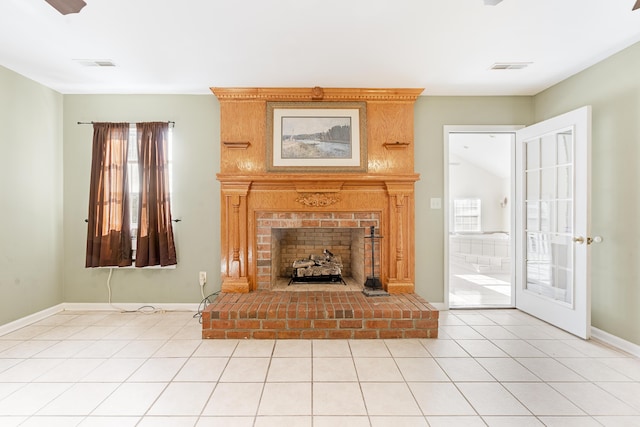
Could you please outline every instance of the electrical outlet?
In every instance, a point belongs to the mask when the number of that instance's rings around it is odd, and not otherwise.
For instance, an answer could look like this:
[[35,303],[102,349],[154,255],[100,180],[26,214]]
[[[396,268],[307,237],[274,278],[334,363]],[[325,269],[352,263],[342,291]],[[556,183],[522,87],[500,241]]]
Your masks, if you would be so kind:
[[201,271],[200,273],[199,271],[199,282],[200,286],[204,286],[207,280],[206,276],[206,272],[205,271]]

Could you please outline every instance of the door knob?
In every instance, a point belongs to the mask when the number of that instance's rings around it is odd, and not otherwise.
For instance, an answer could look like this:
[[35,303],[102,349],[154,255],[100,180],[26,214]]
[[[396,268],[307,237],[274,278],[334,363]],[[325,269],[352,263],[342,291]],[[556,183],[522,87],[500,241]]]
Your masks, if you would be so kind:
[[585,239],[583,236],[576,236],[578,237],[573,237],[573,242],[580,244],[584,244],[586,240],[586,243],[589,245],[593,243],[599,243],[603,241],[603,238],[600,236],[588,237]]
[[602,242],[603,240],[604,239],[600,236],[595,236],[593,237],[588,237],[587,240],[587,244],[598,243]]

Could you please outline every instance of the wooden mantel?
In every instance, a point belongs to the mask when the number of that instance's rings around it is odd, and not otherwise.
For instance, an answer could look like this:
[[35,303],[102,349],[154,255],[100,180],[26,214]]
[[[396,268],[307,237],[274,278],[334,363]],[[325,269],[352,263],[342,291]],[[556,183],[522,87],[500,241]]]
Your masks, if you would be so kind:
[[275,101],[379,101],[387,102],[394,101],[408,101],[412,103],[416,101],[418,96],[422,93],[424,89],[388,88],[322,88],[318,87],[310,88],[231,88],[211,87],[212,91],[220,101],[243,101],[252,100]]
[[[221,155],[220,173],[216,176],[221,184],[221,268],[223,292],[249,292],[257,289],[258,266],[257,253],[264,249],[256,238],[257,217],[264,212],[277,213],[358,213],[375,212],[380,219],[380,234],[384,236],[381,252],[381,277],[384,287],[391,293],[413,292],[415,288],[415,219],[414,186],[419,177],[414,171],[414,103],[424,89],[370,89],[316,88],[210,88],[220,101]],[[267,144],[272,144],[272,136],[267,134],[267,102],[348,102],[364,102],[366,106],[366,172],[271,172],[267,170]],[[333,202],[327,205],[323,204],[300,203],[301,195],[319,195],[331,196]]]

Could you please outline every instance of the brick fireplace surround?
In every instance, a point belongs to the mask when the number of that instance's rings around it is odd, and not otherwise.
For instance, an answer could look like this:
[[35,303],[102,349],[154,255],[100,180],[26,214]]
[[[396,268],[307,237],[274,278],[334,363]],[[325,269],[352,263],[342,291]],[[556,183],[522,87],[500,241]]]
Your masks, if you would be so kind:
[[[413,166],[413,104],[422,89],[229,88],[211,88],[220,101],[221,151],[220,173],[216,176],[221,184],[221,253],[222,293],[203,312],[203,338],[437,338],[438,311],[415,293],[414,184],[419,178]],[[367,297],[360,291],[345,291],[334,283],[322,290],[289,292],[275,289],[278,272],[272,261],[278,257],[273,229],[335,228],[368,229],[372,224],[381,236],[376,262],[376,272],[389,296]],[[303,170],[273,167],[268,155],[272,155],[272,124],[267,116],[271,102],[287,102],[287,108],[318,108],[335,107],[337,102],[359,103],[364,106],[359,126],[362,137],[360,170],[350,170],[310,167]],[[348,266],[359,271],[351,275],[360,278],[371,265],[366,260]]]

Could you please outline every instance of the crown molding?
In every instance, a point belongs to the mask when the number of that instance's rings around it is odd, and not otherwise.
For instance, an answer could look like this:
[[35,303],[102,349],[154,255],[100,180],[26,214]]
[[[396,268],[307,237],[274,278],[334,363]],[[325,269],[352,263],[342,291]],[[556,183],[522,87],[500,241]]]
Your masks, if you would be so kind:
[[319,87],[309,88],[233,88],[211,87],[210,89],[220,101],[262,100],[267,101],[397,101],[414,102],[423,92],[424,88],[323,88]]

